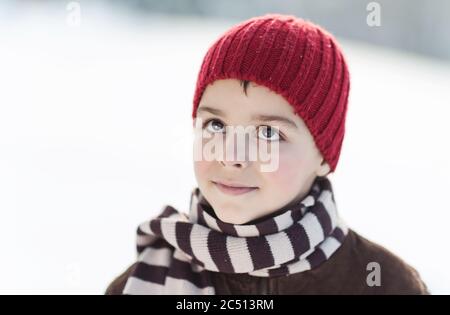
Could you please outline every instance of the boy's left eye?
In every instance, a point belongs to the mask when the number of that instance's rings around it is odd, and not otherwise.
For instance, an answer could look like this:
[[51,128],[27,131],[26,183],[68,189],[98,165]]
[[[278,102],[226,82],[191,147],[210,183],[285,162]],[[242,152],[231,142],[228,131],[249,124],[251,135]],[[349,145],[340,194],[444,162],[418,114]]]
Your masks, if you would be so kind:
[[[280,134],[279,129],[268,125],[258,126],[256,131],[257,133],[257,137],[263,140],[270,141],[283,141],[284,139]],[[225,125],[219,120],[215,119],[211,119],[203,123],[203,128],[206,128],[209,132],[214,133],[225,133]]]
[[203,128],[207,127],[207,130],[213,133],[219,133],[223,132],[222,129],[224,128],[224,124],[219,120],[215,119],[209,119],[211,120],[207,120],[203,125]]
[[281,140],[280,134],[278,129],[270,126],[262,126],[258,128],[258,137],[262,138],[263,140],[267,140],[274,141]]

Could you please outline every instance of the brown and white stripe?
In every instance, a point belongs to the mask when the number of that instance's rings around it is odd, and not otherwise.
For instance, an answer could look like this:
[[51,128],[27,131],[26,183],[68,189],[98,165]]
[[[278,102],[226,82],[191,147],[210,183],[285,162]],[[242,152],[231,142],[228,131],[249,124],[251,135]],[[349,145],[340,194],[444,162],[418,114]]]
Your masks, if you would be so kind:
[[341,245],[348,231],[346,225],[338,216],[331,183],[327,177],[317,177],[308,195],[297,205],[258,223],[237,225],[220,221],[205,210],[209,205],[197,186],[192,192],[189,215],[178,211],[169,205],[165,206],[161,214],[155,218],[140,225],[137,230],[137,240],[138,262],[134,271],[128,279],[123,294],[216,294],[210,278],[210,272],[235,273],[245,273],[260,277],[287,275],[315,268],[329,258]]

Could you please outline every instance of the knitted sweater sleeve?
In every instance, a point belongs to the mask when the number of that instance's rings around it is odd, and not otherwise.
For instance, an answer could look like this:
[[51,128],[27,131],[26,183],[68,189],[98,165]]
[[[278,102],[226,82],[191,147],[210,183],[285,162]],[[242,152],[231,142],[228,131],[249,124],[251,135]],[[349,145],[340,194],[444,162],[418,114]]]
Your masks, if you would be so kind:
[[123,290],[128,279],[130,275],[134,270],[136,266],[136,262],[129,267],[121,274],[114,279],[108,286],[105,292],[105,295],[121,295],[123,294]]

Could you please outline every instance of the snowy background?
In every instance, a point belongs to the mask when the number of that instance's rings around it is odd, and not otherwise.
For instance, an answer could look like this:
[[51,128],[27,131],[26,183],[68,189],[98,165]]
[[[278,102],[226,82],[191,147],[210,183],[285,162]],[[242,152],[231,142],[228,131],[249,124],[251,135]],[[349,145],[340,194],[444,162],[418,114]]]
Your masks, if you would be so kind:
[[[135,229],[140,222],[154,216],[166,203],[186,212],[191,189],[196,184],[191,160],[191,108],[196,75],[205,52],[214,39],[235,22],[221,19],[128,15],[94,6],[83,6],[80,26],[69,23],[65,6],[28,6],[24,9],[2,4],[0,19],[0,293],[102,294],[110,281],[135,260]],[[346,137],[337,171],[331,175],[339,210],[351,227],[366,237],[390,249],[418,270],[433,294],[450,293],[449,246],[450,205],[446,199],[450,186],[450,152],[448,136],[450,132],[450,64],[420,56],[340,39],[349,63],[352,78]]]

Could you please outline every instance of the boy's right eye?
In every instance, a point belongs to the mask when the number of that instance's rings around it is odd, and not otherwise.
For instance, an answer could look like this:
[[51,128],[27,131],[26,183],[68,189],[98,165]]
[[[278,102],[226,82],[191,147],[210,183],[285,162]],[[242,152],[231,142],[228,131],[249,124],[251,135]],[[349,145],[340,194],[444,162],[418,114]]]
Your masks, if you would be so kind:
[[207,120],[203,125],[203,129],[204,128],[206,127],[208,131],[213,132],[211,133],[223,132],[221,129],[225,128],[224,127],[223,123],[219,120],[215,119],[209,119],[211,120]]

